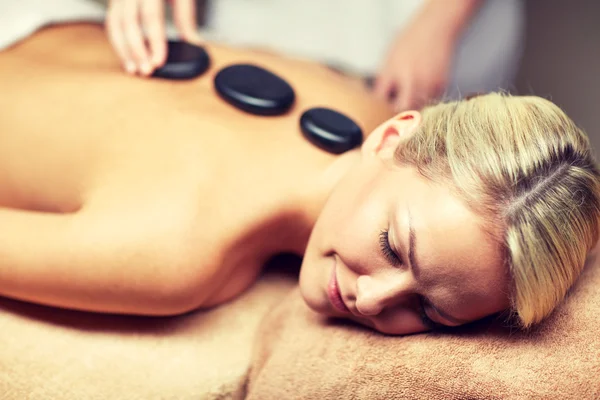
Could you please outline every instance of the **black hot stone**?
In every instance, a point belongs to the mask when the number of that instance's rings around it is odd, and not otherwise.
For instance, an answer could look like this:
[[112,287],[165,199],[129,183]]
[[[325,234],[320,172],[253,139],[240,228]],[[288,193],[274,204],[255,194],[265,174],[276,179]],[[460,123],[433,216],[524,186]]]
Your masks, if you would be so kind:
[[300,127],[305,137],[316,146],[331,153],[340,154],[362,144],[362,130],[355,122],[343,114],[327,108],[313,108],[304,112],[300,119]]
[[165,65],[155,70],[152,76],[162,78],[174,80],[185,80],[197,77],[204,73],[210,67],[210,57],[204,48],[182,41],[168,41],[167,52],[167,59]]
[[293,88],[282,78],[258,66],[246,64],[236,64],[224,68],[217,74],[214,80],[215,89],[223,99],[237,108],[252,114],[267,116],[281,115],[287,112],[294,103],[295,95]]

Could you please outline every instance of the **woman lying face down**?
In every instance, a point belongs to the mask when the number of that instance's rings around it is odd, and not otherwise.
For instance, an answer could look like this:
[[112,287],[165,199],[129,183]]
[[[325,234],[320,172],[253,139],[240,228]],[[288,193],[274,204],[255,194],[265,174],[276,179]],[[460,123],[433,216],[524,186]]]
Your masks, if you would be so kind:
[[[122,73],[100,26],[74,25],[49,28],[0,55],[0,84],[7,95],[0,99],[0,296],[52,306],[109,314],[170,315],[218,305],[240,294],[256,280],[266,260],[278,253],[291,251],[304,256],[299,287],[309,306],[327,315],[348,318],[388,334],[410,334],[442,326],[456,326],[507,310],[526,328],[542,320],[559,304],[583,268],[586,255],[597,239],[600,193],[599,178],[585,135],[554,104],[536,97],[513,97],[491,94],[464,101],[436,105],[419,112],[406,112],[375,126],[391,114],[359,85],[324,68],[274,56],[209,45],[211,68],[203,77],[182,84],[129,78]],[[255,62],[288,79],[297,91],[297,104],[285,115],[272,119],[240,113],[215,95],[211,76],[226,64]],[[297,125],[303,109],[320,106],[335,108],[353,118],[370,133],[361,147],[335,157],[311,145],[300,133]]]
[[600,181],[587,138],[560,109],[548,101],[535,97],[517,97],[489,94],[464,101],[436,105],[419,112],[404,112],[378,127],[362,146],[360,159],[335,188],[320,215],[312,232],[301,269],[300,286],[303,297],[311,308],[326,315],[348,318],[387,334],[409,334],[442,327],[453,327],[504,311],[526,329],[546,318],[561,301],[580,273],[587,254],[598,238],[598,219],[600,215]]

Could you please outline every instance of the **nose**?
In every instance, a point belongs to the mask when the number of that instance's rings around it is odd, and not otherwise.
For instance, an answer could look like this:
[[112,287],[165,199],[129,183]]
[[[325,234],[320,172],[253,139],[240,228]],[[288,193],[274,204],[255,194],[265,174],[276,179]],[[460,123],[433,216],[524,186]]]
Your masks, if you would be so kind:
[[378,315],[386,306],[400,302],[412,292],[410,283],[403,277],[362,275],[357,278],[357,292],[355,305],[359,313],[365,316],[371,316]]

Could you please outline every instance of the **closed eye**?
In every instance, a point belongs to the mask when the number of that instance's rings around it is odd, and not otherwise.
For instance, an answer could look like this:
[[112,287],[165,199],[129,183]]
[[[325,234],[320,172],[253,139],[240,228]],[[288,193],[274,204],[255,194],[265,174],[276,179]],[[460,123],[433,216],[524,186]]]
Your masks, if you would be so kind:
[[393,250],[390,245],[389,240],[389,230],[382,230],[379,235],[379,242],[383,256],[394,266],[398,266],[403,264],[402,258],[397,255]]

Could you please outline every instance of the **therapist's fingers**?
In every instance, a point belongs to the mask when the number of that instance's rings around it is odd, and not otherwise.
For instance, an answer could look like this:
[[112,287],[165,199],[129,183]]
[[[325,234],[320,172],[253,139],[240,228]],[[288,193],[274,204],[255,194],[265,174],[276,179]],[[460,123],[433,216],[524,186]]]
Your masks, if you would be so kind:
[[151,0],[142,3],[141,16],[142,23],[148,40],[150,61],[152,69],[162,66],[165,63],[167,54],[166,41],[165,19],[164,10],[164,5],[162,1]]
[[404,81],[402,86],[402,90],[398,92],[397,96],[394,102],[394,112],[400,112],[410,110],[417,110],[421,108],[421,103],[419,98],[419,94],[420,90],[418,85],[410,79]]
[[[141,24],[141,17],[140,13],[141,4],[141,0],[126,0],[124,3],[122,23],[127,44],[134,63],[135,62],[137,71],[143,75],[147,75],[151,73],[152,69],[149,58],[149,54],[144,41],[144,35]],[[158,0],[148,0],[150,1],[156,1]]]
[[395,87],[395,83],[392,76],[390,74],[382,73],[377,76],[373,90],[376,97],[387,102],[389,101],[393,91]]
[[196,4],[195,0],[171,0],[174,22],[180,34],[184,40],[192,42],[200,42],[201,40],[200,36],[198,33],[196,14]]
[[112,0],[109,4],[105,24],[109,39],[110,42],[117,54],[124,68],[127,72],[132,74],[136,72],[136,67],[129,52],[129,48],[127,45],[123,29],[122,16],[124,1],[122,0]]

